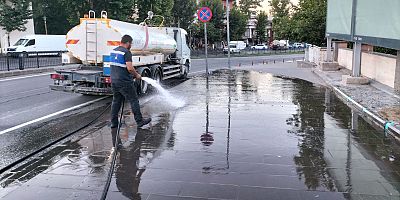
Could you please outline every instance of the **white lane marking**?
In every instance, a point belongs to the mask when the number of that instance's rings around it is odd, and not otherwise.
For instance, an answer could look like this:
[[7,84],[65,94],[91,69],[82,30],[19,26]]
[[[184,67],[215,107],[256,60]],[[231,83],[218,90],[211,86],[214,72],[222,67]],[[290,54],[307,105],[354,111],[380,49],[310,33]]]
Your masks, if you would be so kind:
[[4,79],[0,79],[0,82],[9,81],[21,79],[35,77],[49,75],[52,73],[45,73],[43,74],[32,75],[26,76],[22,76],[11,78]]
[[286,61],[286,63],[293,63],[293,61],[289,60],[290,61]]
[[7,129],[2,131],[0,131],[0,135],[10,132],[15,130],[32,124],[37,122],[42,121],[49,118],[53,117],[78,108],[83,107],[88,105],[105,99],[109,97],[107,96],[105,97],[104,97],[97,99],[81,104],[65,109],[48,115],[32,120],[21,124]]

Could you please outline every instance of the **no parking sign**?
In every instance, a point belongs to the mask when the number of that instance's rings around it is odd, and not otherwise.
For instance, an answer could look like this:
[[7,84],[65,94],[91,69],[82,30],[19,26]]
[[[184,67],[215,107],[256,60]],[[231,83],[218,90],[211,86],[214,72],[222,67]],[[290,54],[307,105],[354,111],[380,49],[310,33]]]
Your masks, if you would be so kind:
[[206,22],[210,21],[212,17],[212,12],[210,8],[208,7],[203,7],[199,9],[197,15],[198,13],[198,18],[200,21],[205,23]]
[[208,56],[207,49],[208,45],[207,38],[207,26],[206,22],[210,21],[212,17],[212,12],[210,8],[208,7],[203,7],[198,10],[197,15],[199,20],[204,23],[204,27],[205,43],[205,48],[206,66],[206,70],[207,78],[209,73],[208,70]]

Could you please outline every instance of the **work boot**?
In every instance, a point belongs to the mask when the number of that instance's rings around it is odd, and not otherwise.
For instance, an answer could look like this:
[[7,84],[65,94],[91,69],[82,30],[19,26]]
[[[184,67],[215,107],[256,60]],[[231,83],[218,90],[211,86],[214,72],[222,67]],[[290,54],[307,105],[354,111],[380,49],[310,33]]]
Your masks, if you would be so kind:
[[141,121],[137,122],[138,129],[139,128],[140,128],[145,125],[150,123],[151,122],[151,118],[143,118]]
[[[117,133],[118,128],[111,128],[112,139],[113,147],[117,146],[115,144],[115,140]],[[120,138],[118,135],[118,140],[117,149],[121,148],[122,147],[122,143]]]

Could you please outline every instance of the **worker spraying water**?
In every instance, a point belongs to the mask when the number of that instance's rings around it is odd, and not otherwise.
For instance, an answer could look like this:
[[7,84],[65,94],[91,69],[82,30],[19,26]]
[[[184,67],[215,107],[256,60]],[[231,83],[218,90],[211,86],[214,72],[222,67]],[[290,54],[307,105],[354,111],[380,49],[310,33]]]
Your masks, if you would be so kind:
[[147,77],[142,77],[142,80],[146,82],[151,85],[159,91],[165,101],[166,102],[170,105],[176,108],[179,108],[184,106],[185,104],[186,103],[182,100],[174,97],[155,80]]
[[[140,108],[137,91],[136,82],[132,79],[140,80],[142,79],[141,75],[137,72],[132,63],[132,54],[130,51],[131,46],[133,41],[132,37],[128,35],[124,35],[121,40],[121,45],[116,48],[111,52],[110,57],[110,62],[113,98],[112,104],[111,115],[111,130],[113,141],[113,145],[115,146],[116,141],[116,136],[119,122],[118,118],[118,114],[121,108],[123,101],[126,100],[129,102],[136,122],[138,127],[141,127],[151,122],[151,118],[143,118]],[[122,143],[118,137],[118,147]]]

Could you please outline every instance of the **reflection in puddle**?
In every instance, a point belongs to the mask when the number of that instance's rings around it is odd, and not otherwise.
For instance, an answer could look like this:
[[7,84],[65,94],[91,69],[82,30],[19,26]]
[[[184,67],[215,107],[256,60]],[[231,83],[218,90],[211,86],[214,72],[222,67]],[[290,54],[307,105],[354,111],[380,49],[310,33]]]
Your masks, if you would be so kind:
[[[399,168],[396,151],[398,147],[392,140],[384,138],[381,132],[377,131],[337,98],[330,90],[302,80],[277,78],[272,75],[246,71],[236,71],[232,72],[221,70],[214,73],[208,80],[204,77],[196,77],[172,89],[173,92],[186,97],[187,106],[177,111],[154,112],[155,108],[148,109],[150,115],[157,116],[152,128],[141,133],[130,129],[127,135],[137,135],[121,153],[119,166],[116,173],[117,187],[127,198],[134,198],[141,194],[180,195],[186,192],[191,193],[188,185],[199,184],[200,188],[207,184],[229,184],[232,190],[240,190],[247,187],[275,188],[284,195],[293,190],[300,199],[308,195],[310,191],[330,191],[333,196],[345,199],[356,198],[360,195],[374,195],[374,197],[399,196]],[[195,197],[214,198],[211,194],[197,192]],[[146,106],[155,106],[149,102]]]

